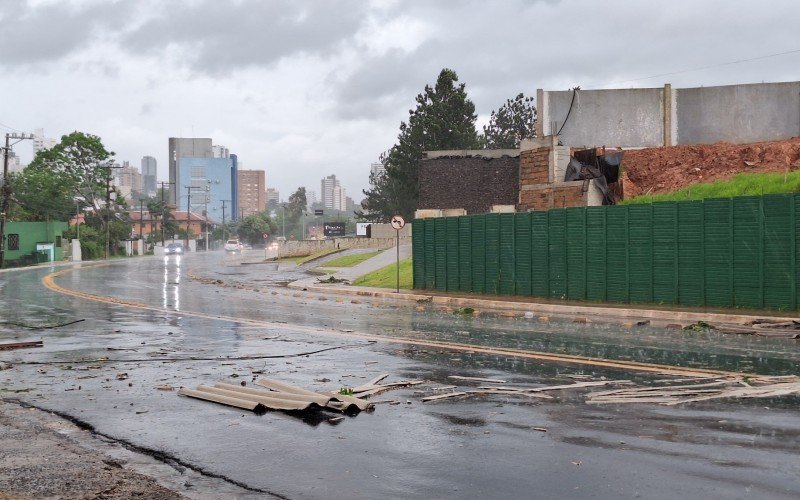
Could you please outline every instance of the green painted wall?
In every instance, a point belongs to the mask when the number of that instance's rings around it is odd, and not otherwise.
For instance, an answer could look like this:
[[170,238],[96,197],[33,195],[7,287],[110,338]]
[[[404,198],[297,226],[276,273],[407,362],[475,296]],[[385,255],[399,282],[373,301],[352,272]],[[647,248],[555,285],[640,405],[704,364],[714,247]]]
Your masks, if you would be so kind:
[[624,206],[569,208],[516,214],[492,214],[415,220],[413,226],[414,288],[446,291],[529,296],[603,302],[641,303],[738,308],[798,309],[800,280],[800,193]]
[[[63,232],[69,228],[67,222],[7,222],[5,231],[6,235],[5,247],[6,251],[5,257],[7,261],[14,261],[25,257],[36,251],[36,247],[37,243],[56,243],[56,237],[61,237]],[[9,238],[13,233],[19,235],[19,250],[10,250],[8,246]],[[63,251],[61,247],[56,244],[54,252],[54,260],[59,261],[63,259]]]

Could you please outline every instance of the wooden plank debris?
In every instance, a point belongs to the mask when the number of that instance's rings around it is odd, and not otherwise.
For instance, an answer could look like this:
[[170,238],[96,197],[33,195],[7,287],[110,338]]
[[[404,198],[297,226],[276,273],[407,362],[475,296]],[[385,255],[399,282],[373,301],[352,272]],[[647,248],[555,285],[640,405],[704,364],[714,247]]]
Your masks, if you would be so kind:
[[594,404],[653,403],[668,405],[674,405],[727,398],[762,398],[779,397],[791,395],[800,395],[800,377],[794,376],[786,376],[774,377],[761,376],[746,379],[740,378],[734,378],[701,384],[673,384],[665,386],[629,388],[591,393],[587,396],[587,403]]
[[19,349],[36,348],[43,347],[43,341],[38,341],[26,342],[6,343],[0,344],[0,350],[8,350]]
[[443,394],[425,397],[421,399],[424,402],[434,401],[444,399],[456,397],[465,396],[469,394],[468,392],[453,392],[451,393]]
[[491,383],[500,383],[502,384],[507,382],[505,380],[488,378],[475,377],[463,376],[452,375],[447,377],[450,379],[468,381],[473,381]]

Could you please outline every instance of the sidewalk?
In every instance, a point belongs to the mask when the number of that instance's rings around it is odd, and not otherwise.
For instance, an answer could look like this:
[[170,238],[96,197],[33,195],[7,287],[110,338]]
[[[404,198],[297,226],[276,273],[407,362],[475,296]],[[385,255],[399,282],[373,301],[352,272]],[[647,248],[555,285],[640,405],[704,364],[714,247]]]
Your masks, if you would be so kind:
[[[777,321],[790,321],[798,319],[797,315],[791,316],[792,311],[749,311],[718,309],[699,309],[671,307],[660,307],[647,304],[638,305],[626,304],[599,304],[515,296],[488,296],[468,295],[426,290],[401,290],[399,294],[392,289],[356,286],[338,283],[334,284],[320,283],[318,275],[289,283],[290,288],[322,293],[331,293],[429,303],[457,309],[468,307],[478,310],[504,311],[518,315],[548,316],[552,315],[577,318],[593,319],[623,323],[647,320],[664,325],[685,325],[703,321],[708,323],[742,325],[758,319],[768,318]],[[396,259],[396,249],[392,248],[351,268],[340,268],[334,277],[352,282],[359,277],[394,263]],[[401,260],[411,256],[411,245],[401,245]]]

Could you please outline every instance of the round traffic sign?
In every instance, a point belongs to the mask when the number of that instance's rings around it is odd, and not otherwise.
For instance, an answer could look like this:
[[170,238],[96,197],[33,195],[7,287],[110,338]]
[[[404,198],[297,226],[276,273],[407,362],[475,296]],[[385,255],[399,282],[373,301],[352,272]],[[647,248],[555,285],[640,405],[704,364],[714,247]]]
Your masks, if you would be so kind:
[[391,219],[391,225],[394,229],[398,230],[403,228],[405,224],[404,218],[402,216],[398,215],[394,215]]
[[266,239],[265,240],[269,238],[269,234],[267,233],[263,233],[262,237],[264,238],[262,239]]

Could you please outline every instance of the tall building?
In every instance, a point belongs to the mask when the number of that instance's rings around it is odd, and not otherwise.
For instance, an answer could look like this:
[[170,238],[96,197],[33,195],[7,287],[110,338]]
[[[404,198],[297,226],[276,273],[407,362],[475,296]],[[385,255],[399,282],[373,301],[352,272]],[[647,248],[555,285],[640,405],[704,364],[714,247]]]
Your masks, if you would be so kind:
[[188,209],[193,213],[201,214],[205,211],[208,217],[215,221],[222,221],[224,212],[226,221],[238,219],[239,214],[237,198],[238,170],[237,156],[232,154],[227,158],[199,157],[178,157],[178,163],[177,176],[182,182],[178,196],[178,210],[184,211]]
[[307,210],[311,210],[314,204],[316,204],[318,201],[317,195],[316,191],[306,189],[307,206]]
[[386,171],[383,163],[372,163],[370,167],[370,184],[374,184],[372,180],[379,176],[385,174]]
[[212,145],[212,153],[214,158],[229,158],[230,156],[229,150],[227,147],[219,145]]
[[113,169],[113,178],[115,186],[121,188],[120,191],[126,199],[133,200],[142,194],[142,177],[138,169],[131,166],[128,161],[124,161],[122,167]]
[[39,128],[34,130],[32,146],[34,158],[39,151],[51,148],[59,142],[55,139],[45,137],[44,134],[43,129]]
[[213,158],[211,138],[169,138],[168,140],[169,154],[168,152],[170,191],[170,197],[169,202],[173,205],[177,205],[179,193],[185,192],[185,181],[181,179],[179,165],[179,159],[184,158]]
[[157,189],[157,162],[155,158],[151,156],[144,156],[141,160],[142,190],[148,196],[155,196]]
[[340,211],[345,211],[346,209],[345,201],[346,195],[345,189],[341,187],[340,183],[333,174],[326,177],[321,180],[321,201],[324,207],[323,208]]
[[245,216],[265,212],[266,205],[265,170],[238,170],[238,190],[239,212]]
[[279,207],[280,203],[280,196],[279,191],[273,188],[266,188],[266,201],[267,207],[270,211],[275,210]]

